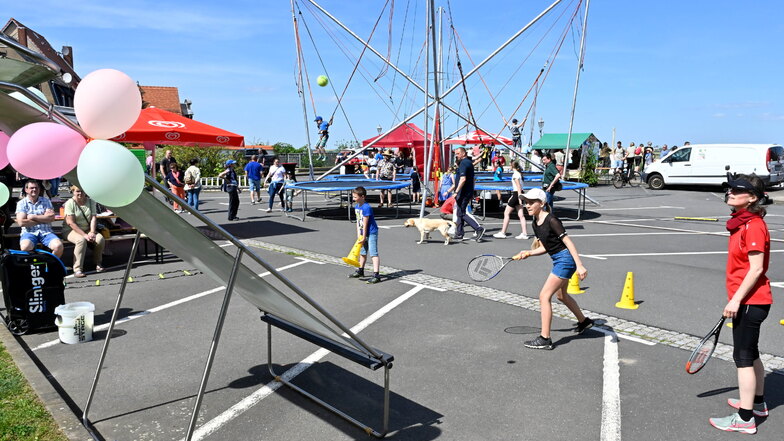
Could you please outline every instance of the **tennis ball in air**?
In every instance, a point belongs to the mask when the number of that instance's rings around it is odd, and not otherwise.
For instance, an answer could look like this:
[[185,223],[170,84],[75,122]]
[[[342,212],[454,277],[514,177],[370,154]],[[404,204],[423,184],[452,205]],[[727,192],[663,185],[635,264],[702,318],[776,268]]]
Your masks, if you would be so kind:
[[324,75],[321,75],[317,77],[317,84],[322,87],[325,87],[328,83],[329,82],[328,77]]

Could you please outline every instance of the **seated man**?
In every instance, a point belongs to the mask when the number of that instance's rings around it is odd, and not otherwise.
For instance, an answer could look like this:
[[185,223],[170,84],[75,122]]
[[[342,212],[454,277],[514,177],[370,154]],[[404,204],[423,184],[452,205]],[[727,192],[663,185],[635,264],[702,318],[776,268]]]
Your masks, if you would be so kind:
[[18,201],[16,211],[16,222],[21,226],[20,247],[21,251],[32,251],[39,242],[50,249],[57,257],[61,257],[63,252],[63,243],[52,230],[51,224],[55,219],[55,214],[50,200],[40,195],[42,190],[40,183],[34,180],[27,180],[24,189],[26,197]]

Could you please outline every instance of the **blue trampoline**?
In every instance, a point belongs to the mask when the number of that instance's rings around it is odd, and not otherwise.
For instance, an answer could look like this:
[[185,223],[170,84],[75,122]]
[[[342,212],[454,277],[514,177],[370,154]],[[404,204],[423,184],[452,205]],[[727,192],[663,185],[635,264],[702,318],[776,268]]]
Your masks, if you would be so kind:
[[[307,208],[307,192],[328,193],[338,193],[342,204],[343,193],[347,193],[349,202],[347,206],[348,219],[351,220],[352,208],[350,192],[360,185],[370,192],[376,190],[395,190],[396,212],[396,217],[399,217],[399,206],[397,202],[400,190],[411,186],[410,181],[394,181],[362,179],[337,179],[317,181],[309,181],[297,182],[289,185],[285,188],[299,190],[302,198],[302,221],[304,221]],[[411,198],[409,193],[409,212],[411,209]],[[338,176],[353,176],[351,175],[335,175]]]
[[[578,194],[577,213],[575,220],[580,220],[581,212],[585,209],[586,199],[586,188],[588,188],[588,184],[568,181],[561,181],[563,185],[563,190],[573,190]],[[493,191],[498,190],[504,192],[511,192],[513,188],[511,181],[476,181],[474,189],[479,192],[484,191]],[[524,191],[534,188],[541,188],[541,185],[525,186],[523,186]],[[483,209],[483,220],[486,206],[486,199],[482,197]]]

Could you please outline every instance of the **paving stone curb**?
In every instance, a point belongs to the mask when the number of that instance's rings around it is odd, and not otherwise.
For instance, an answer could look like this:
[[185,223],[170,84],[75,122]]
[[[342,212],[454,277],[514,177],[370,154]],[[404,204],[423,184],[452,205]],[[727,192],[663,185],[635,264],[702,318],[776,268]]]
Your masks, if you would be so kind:
[[[408,274],[407,271],[381,265],[380,270],[381,274],[402,274],[399,279],[444,289],[519,307],[533,311],[539,311],[538,298],[532,298],[520,294],[420,273]],[[619,334],[685,350],[691,352],[703,338],[639,323],[605,314],[584,310],[585,314],[598,321],[604,321],[603,326],[610,328]],[[241,241],[246,245],[282,253],[295,254],[317,261],[347,267],[340,257],[249,239]],[[784,375],[784,357],[773,354],[761,353],[760,357],[768,371]],[[712,357],[732,362],[733,347],[719,342]],[[574,319],[571,313],[564,305],[553,303],[553,314],[561,318]]]

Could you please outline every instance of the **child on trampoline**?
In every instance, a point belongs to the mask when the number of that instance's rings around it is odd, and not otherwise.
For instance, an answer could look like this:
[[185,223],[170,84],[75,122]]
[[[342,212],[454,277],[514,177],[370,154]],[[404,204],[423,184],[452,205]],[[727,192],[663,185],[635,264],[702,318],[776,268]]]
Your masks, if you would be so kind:
[[348,278],[359,278],[364,277],[364,269],[368,254],[371,258],[374,273],[373,276],[366,281],[366,283],[375,284],[381,281],[379,274],[380,262],[378,254],[378,227],[376,223],[371,205],[366,202],[367,191],[364,187],[358,186],[352,192],[353,200],[355,204],[355,212],[357,220],[357,240],[363,242],[359,260],[360,266],[354,273],[349,274]]
[[584,316],[577,303],[567,292],[567,286],[570,278],[576,271],[581,280],[585,279],[587,272],[580,259],[577,249],[567,234],[560,220],[545,210],[547,200],[547,196],[542,189],[534,188],[523,194],[526,209],[533,219],[532,225],[535,236],[541,242],[538,247],[530,251],[521,251],[517,257],[521,259],[548,253],[553,261],[553,268],[540,292],[539,297],[541,312],[541,334],[533,340],[523,343],[527,348],[549,350],[553,349],[552,341],[550,336],[552,317],[552,297],[555,293],[558,299],[574,314],[578,321],[574,331],[578,334],[593,326],[593,320]]
[[319,159],[322,161],[326,159],[326,144],[329,138],[329,128],[332,124],[333,120],[331,118],[329,122],[324,122],[321,116],[316,116],[314,121],[317,126],[319,135],[319,139],[315,147],[316,153],[319,154]]

